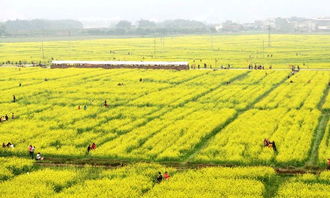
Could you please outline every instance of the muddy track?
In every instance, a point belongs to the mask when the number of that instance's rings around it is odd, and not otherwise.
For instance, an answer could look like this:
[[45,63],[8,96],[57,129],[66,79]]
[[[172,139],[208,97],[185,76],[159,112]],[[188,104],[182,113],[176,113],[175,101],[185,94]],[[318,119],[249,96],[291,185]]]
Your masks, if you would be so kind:
[[[118,160],[103,159],[89,158],[79,158],[81,159],[73,158],[48,158],[43,161],[39,161],[34,163],[34,165],[42,167],[75,167],[82,168],[87,166],[91,167],[111,169],[117,168],[124,167],[128,165],[133,165],[136,163],[151,163],[149,164],[156,163],[168,167],[177,168],[175,169],[181,170],[198,169],[212,167],[228,167],[232,168],[237,167],[248,167],[250,166],[229,165],[231,164],[225,165],[214,164],[200,163],[193,163],[171,162],[158,162],[140,161]],[[309,169],[302,167],[270,167],[275,170],[276,174],[281,175],[296,175],[308,173],[313,174],[318,174],[325,169],[317,167],[315,167],[313,169]]]

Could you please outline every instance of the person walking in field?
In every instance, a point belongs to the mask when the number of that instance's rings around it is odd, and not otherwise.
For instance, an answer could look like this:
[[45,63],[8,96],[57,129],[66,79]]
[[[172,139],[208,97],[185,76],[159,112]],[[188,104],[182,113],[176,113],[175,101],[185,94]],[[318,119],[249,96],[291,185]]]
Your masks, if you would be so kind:
[[88,155],[91,149],[91,146],[89,145],[88,144],[87,151],[87,153]]
[[94,143],[92,143],[91,149],[94,150],[96,149],[96,144]]
[[276,151],[277,153],[277,148],[274,140],[272,143],[271,141],[271,145],[275,153]]
[[34,159],[34,155],[35,147],[31,145],[28,147],[30,157],[32,158],[30,159]]
[[104,104],[105,105],[103,106],[108,107],[107,101],[105,99]]
[[162,173],[160,172],[158,172],[158,175],[156,179],[157,183],[160,183],[163,179]]
[[265,138],[263,142],[264,146],[267,147],[269,146],[270,142],[269,140]]
[[14,104],[16,101],[16,97],[17,96],[13,95],[13,100]]

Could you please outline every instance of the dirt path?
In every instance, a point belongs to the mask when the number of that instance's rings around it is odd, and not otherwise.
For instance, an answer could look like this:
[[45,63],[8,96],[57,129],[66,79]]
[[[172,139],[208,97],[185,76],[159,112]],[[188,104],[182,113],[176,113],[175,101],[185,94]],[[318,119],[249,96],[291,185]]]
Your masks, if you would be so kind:
[[[151,163],[149,164],[155,163],[163,165],[163,166],[175,168],[179,170],[196,169],[211,167],[248,167],[252,165],[247,166],[235,165],[225,165],[201,163],[193,163],[171,162],[158,162],[140,161],[136,161],[114,160],[108,159],[86,158],[58,158],[52,157],[54,158],[48,158],[43,161],[37,161],[34,163],[36,166],[47,167],[78,167],[82,168],[86,166],[90,166],[94,167],[110,169],[118,168],[122,167],[136,163]],[[319,174],[324,169],[320,168],[309,169],[302,167],[270,167],[274,169],[277,174],[282,175],[292,175],[309,173],[314,174]]]
[[327,111],[323,109],[322,108],[330,91],[330,87],[328,86],[325,90],[323,95],[318,105],[318,109],[321,111],[321,115],[319,119],[319,122],[314,134],[314,138],[313,138],[310,152],[309,157],[305,165],[308,167],[311,167],[319,165],[318,164],[319,159],[318,156],[319,147],[324,136],[328,121],[330,120],[330,112]]

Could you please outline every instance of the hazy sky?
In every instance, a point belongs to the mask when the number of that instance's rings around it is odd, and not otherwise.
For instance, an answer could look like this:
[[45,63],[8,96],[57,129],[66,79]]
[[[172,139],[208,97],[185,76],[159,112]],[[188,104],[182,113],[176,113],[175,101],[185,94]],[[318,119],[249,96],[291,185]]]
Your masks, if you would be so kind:
[[35,18],[52,19],[125,19],[135,21],[142,19],[159,20],[179,18],[213,22],[221,22],[229,19],[238,22],[245,22],[252,21],[256,19],[264,19],[272,17],[288,17],[292,16],[311,17],[317,17],[330,16],[330,0],[0,0],[0,20],[17,19],[31,19]]

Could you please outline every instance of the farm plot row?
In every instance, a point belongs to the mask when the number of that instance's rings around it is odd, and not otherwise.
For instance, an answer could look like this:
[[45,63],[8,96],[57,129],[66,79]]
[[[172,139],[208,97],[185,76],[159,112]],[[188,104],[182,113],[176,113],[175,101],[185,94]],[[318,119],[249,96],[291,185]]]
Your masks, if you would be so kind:
[[[306,174],[295,176],[277,176],[273,168],[261,166],[257,167],[241,167],[231,168],[219,167],[185,170],[180,170],[155,164],[146,164],[142,163],[129,165],[124,167],[113,169],[108,169],[92,167],[76,168],[72,167],[60,168],[46,168],[34,165],[27,159],[5,157],[7,158],[0,158],[0,192],[3,197],[112,197],[206,197],[286,197],[329,197],[330,184],[329,180],[330,176],[330,172],[326,171],[322,172],[318,175]],[[159,173],[169,172],[170,177],[159,182],[155,181]],[[274,188],[275,184],[279,188]]]
[[[0,158],[1,163],[0,169],[6,169],[9,173],[0,180],[0,194],[7,197],[89,197],[93,196],[102,197],[190,197],[239,196],[262,197],[265,190],[264,181],[275,175],[274,169],[265,167],[227,168],[207,168],[199,170],[179,170],[154,164],[133,164],[126,167],[110,170],[99,168],[82,168],[78,169],[72,168],[48,168],[34,167],[29,160],[16,158]],[[170,178],[159,183],[155,181],[159,170],[162,174],[166,171],[170,174]],[[13,169],[20,170],[20,172],[12,172]]]

